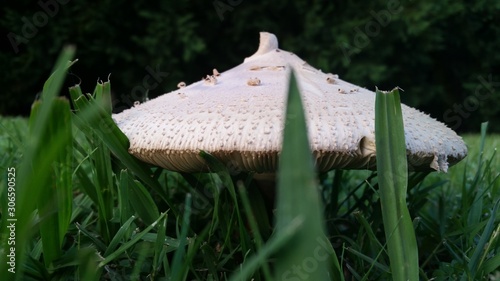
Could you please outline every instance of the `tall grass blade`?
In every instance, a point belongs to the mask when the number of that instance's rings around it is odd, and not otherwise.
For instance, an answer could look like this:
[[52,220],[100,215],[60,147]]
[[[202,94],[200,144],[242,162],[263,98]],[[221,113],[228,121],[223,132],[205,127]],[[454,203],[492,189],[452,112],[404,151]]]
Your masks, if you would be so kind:
[[[320,197],[315,175],[313,161],[307,134],[306,122],[301,99],[295,76],[292,71],[289,85],[285,127],[284,131],[282,151],[279,162],[276,220],[276,231],[274,235],[278,236],[294,220],[299,218],[304,220],[303,224],[291,239],[288,247],[284,247],[276,254],[275,273],[275,279],[280,280],[288,278],[297,278],[311,280],[344,280],[334,252],[325,235]],[[298,266],[299,270],[295,270]]]
[[139,216],[145,223],[150,224],[154,222],[159,216],[159,212],[157,206],[148,190],[138,181],[130,179],[129,185],[130,203]]
[[30,138],[38,138],[42,143],[46,144],[51,143],[43,149],[38,150],[33,159],[33,163],[38,167],[40,166],[49,167],[49,177],[45,177],[45,182],[38,181],[39,194],[37,207],[40,220],[39,226],[41,236],[43,243],[44,261],[47,266],[62,254],[61,247],[63,243],[64,236],[69,226],[72,210],[72,161],[73,157],[72,144],[72,135],[71,114],[68,100],[61,98],[57,98],[52,101],[53,104],[52,109],[48,117],[46,129],[38,135],[31,135],[34,131],[33,127],[39,115],[42,102],[35,102],[32,108],[30,119]]
[[[128,153],[129,143],[128,139],[113,121],[107,109],[103,108],[95,98],[91,97],[89,98],[83,95],[78,95],[79,91],[79,86],[75,86],[69,89],[76,109],[78,109],[75,115],[75,122],[79,129],[89,135],[89,130],[94,133],[125,166],[148,186],[154,190],[170,207],[172,206],[166,193],[159,183],[151,177],[151,172],[148,166]],[[105,82],[103,86],[104,90],[108,87]],[[175,208],[170,208],[176,214]]]
[[135,235],[128,241],[121,246],[115,251],[111,253],[107,256],[100,262],[98,266],[101,267],[105,266],[105,265],[114,260],[123,253],[127,250],[135,245],[147,234],[166,216],[166,213],[162,213],[157,219],[157,220],[147,227],[142,231],[139,233]]
[[186,255],[187,237],[190,223],[191,211],[192,211],[191,206],[191,194],[186,194],[185,204],[186,208],[184,214],[182,218],[181,229],[181,233],[179,239],[180,241],[178,249],[177,249],[172,262],[172,275],[170,280],[175,281],[180,281],[185,279],[187,265],[183,261]]
[[158,269],[166,257],[167,247],[165,246],[164,245],[166,237],[166,227],[168,215],[166,215],[163,219],[159,221],[157,232],[157,235],[155,243],[155,250],[153,260],[153,269],[152,276],[154,280],[154,278],[156,274]]
[[[200,151],[199,155],[203,158],[211,170],[213,172],[217,173],[221,180],[223,184],[227,189],[230,195],[235,207],[235,212],[231,214],[227,225],[223,225],[227,222],[222,222],[219,224],[221,227],[225,227],[225,231],[227,234],[225,241],[229,241],[229,236],[232,231],[232,225],[231,221],[233,221],[235,216],[238,221],[238,229],[240,233],[241,241],[241,247],[243,252],[245,252],[249,249],[248,242],[246,238],[246,232],[240,211],[240,207],[237,198],[235,187],[229,172],[227,166],[225,165],[216,158],[210,154],[204,151]],[[226,214],[222,213],[220,209],[221,204],[217,204],[220,202],[219,193],[214,197],[215,203],[215,210],[213,216],[213,220],[217,221],[226,216]],[[228,244],[232,250],[231,243],[224,243],[227,245]]]
[[103,256],[107,256],[111,254],[114,250],[115,251],[122,239],[126,238],[128,230],[129,230],[132,223],[136,218],[137,217],[131,216],[128,220],[123,223],[120,228],[107,247],[105,252],[104,252]]
[[490,247],[487,247],[488,241],[493,242],[490,240],[495,228],[496,214],[498,214],[498,209],[500,204],[500,200],[497,200],[496,204],[495,204],[490,217],[484,230],[480,237],[476,247],[468,263],[468,272],[471,276],[467,276],[467,272],[462,275],[462,280],[475,280],[478,274],[483,273],[479,269],[484,261],[486,254],[488,254],[483,252]]
[[382,209],[382,215],[387,243],[392,277],[394,281],[404,280],[419,281],[419,275],[418,252],[414,228],[406,203],[408,177],[405,138],[399,92],[397,88],[389,92],[376,90],[375,121],[376,147],[377,168],[379,187],[379,192]]
[[[257,254],[251,257],[246,261],[242,264],[240,270],[233,274],[229,280],[232,281],[247,280],[251,280],[252,274],[256,271],[258,267],[265,263],[272,255],[284,248],[289,244],[295,236],[297,231],[304,227],[303,226],[304,222],[303,218],[296,218],[283,228],[280,231],[279,235],[272,236],[262,249],[259,250]],[[274,279],[277,280],[283,280],[281,279]]]
[[120,215],[120,220],[122,224],[129,218],[134,214],[132,207],[130,203],[131,199],[130,198],[130,177],[127,170],[121,170],[119,179],[118,188],[118,208]]
[[[102,126],[102,124],[81,123],[78,114],[74,119],[77,126],[85,135],[89,143],[94,149],[88,153],[89,162],[91,169],[98,172],[89,173],[92,179],[92,184],[84,188],[87,193],[95,202],[98,208],[98,225],[105,242],[109,242],[116,232],[116,225],[111,222],[113,216],[114,200],[116,189],[113,180],[113,176],[110,150],[94,131],[93,127]],[[88,107],[80,103],[73,102],[78,113],[82,115],[87,115],[91,116],[96,114],[96,108],[102,108],[111,102],[111,96],[109,82],[97,83],[93,95],[88,97],[96,102],[92,107]],[[76,100],[81,93],[79,86],[70,88],[70,95]],[[80,172],[77,174],[80,175],[80,179],[84,180],[85,175]]]
[[[38,198],[43,190],[40,186],[40,183],[48,182],[53,174],[53,166],[49,165],[42,166],[45,163],[54,163],[48,159],[42,159],[44,163],[34,163],[37,153],[42,150],[57,151],[56,144],[51,142],[44,144],[42,138],[52,120],[50,116],[55,104],[54,102],[62,86],[67,68],[71,65],[70,61],[73,57],[75,50],[73,47],[65,47],[58,59],[52,74],[43,87],[42,102],[38,110],[37,118],[30,125],[30,137],[27,141],[26,146],[23,152],[23,158],[19,167],[16,167],[16,211],[13,217],[8,217],[16,220],[16,245],[15,250],[17,267],[14,275],[6,277],[12,280],[23,280],[23,273],[21,269],[22,265],[26,257],[26,247],[28,239],[34,234],[31,230],[33,226],[33,212],[38,204]],[[10,267],[5,260],[9,258],[5,254],[0,257],[0,271],[4,274],[10,274],[14,272],[7,273]],[[7,237],[9,229],[5,227],[0,231],[4,232],[2,236]],[[6,243],[2,243],[1,247],[11,247]],[[1,249],[0,252],[4,253],[8,253],[7,249]],[[57,233],[60,233],[58,228]]]
[[[261,251],[263,244],[263,240],[260,234],[260,231],[253,211],[247,194],[243,183],[239,182],[238,185],[238,189],[243,206],[247,215],[248,221],[253,234],[257,252]],[[263,263],[263,274],[266,278],[266,280],[271,280],[271,272],[267,263]]]

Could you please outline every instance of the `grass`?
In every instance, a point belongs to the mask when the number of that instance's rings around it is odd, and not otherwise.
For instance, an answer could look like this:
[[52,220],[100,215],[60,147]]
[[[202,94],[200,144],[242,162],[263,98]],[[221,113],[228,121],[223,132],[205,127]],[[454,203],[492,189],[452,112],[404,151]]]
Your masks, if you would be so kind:
[[[99,82],[92,94],[84,95],[78,85],[70,89],[75,111],[70,111],[68,101],[58,98],[59,88],[72,53],[71,48],[59,62],[29,120],[21,118],[0,118],[0,150],[4,156],[1,160],[0,196],[1,212],[0,276],[7,276],[9,280],[345,280],[392,280],[400,266],[391,249],[391,237],[406,239],[394,226],[385,228],[384,209],[391,207],[392,201],[380,202],[390,185],[374,172],[339,170],[320,175],[313,174],[307,141],[305,137],[302,117],[290,119],[285,130],[283,159],[279,181],[276,211],[270,216],[262,196],[251,180],[252,174],[231,174],[229,169],[207,154],[202,154],[214,173],[184,174],[167,171],[141,163],[126,152],[127,140],[109,117],[110,82]],[[406,231],[414,230],[418,253],[417,260],[411,263],[409,270],[417,273],[420,280],[493,280],[500,278],[500,215],[497,211],[500,196],[499,161],[495,149],[500,142],[500,135],[487,135],[483,127],[482,135],[465,135],[470,155],[447,173],[407,173],[407,195],[400,192],[396,200],[403,200],[398,210],[408,210],[410,222],[405,222]],[[10,241],[8,200],[12,197],[7,188],[12,176],[7,173],[9,167],[16,170],[15,274],[9,272]],[[288,106],[290,116],[301,116],[301,107],[297,89],[292,82]],[[279,192],[286,187],[297,192]]]
[[399,93],[399,88],[389,92],[376,91],[375,119],[377,169],[380,202],[390,268],[393,280],[419,280],[418,267],[418,249],[415,236],[415,232],[406,202],[408,179],[408,173],[405,136]]

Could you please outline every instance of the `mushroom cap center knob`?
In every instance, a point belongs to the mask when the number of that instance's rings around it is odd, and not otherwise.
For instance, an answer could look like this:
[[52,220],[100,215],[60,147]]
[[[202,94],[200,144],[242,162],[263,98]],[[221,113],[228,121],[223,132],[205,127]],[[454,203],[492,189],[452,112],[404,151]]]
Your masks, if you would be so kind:
[[277,37],[273,34],[266,32],[260,32],[260,41],[259,46],[257,52],[252,56],[261,55],[267,53],[274,50],[278,49],[278,41]]

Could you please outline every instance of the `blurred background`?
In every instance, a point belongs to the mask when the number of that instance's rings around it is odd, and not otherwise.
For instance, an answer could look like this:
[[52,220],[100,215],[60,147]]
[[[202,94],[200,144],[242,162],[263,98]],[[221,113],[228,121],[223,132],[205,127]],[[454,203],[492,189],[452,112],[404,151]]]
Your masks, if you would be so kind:
[[239,64],[258,49],[259,30],[276,33],[281,48],[295,53],[310,64],[323,71],[338,74],[342,79],[367,88],[389,90],[396,86],[403,88],[402,101],[427,113],[461,133],[479,131],[481,121],[490,121],[490,131],[500,132],[500,1],[414,1],[377,0],[373,1],[278,1],[260,2],[244,0],[200,1],[144,1],[103,0],[94,2],[78,0],[36,0],[2,1],[0,24],[3,36],[0,53],[1,74],[0,116],[28,115],[30,107],[49,75],[61,48],[68,43],[76,46],[78,62],[71,68],[66,84],[71,86],[79,82],[84,91],[92,92],[97,81],[110,79],[114,96],[114,105],[117,111],[131,107],[134,101],[142,100],[146,94],[151,98],[176,89],[177,82],[183,81],[188,84],[196,81],[216,68],[221,72]]

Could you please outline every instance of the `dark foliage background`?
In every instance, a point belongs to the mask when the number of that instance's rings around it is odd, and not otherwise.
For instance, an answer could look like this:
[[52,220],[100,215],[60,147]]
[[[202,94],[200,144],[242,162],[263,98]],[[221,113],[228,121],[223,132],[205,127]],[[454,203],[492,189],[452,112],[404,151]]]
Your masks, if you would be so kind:
[[[79,61],[72,69],[68,85],[80,82],[86,91],[92,91],[97,79],[106,80],[110,73],[116,108],[120,110],[131,106],[135,100],[140,100],[147,89],[150,98],[175,89],[178,82],[193,83],[216,67],[221,72],[240,63],[257,49],[259,31],[268,31],[276,34],[280,41],[280,48],[294,52],[314,66],[326,72],[337,73],[343,79],[373,90],[377,87],[388,90],[396,86],[404,88],[403,102],[429,113],[458,131],[478,131],[479,123],[489,120],[493,131],[500,132],[500,51],[500,1],[433,1],[429,0],[413,1],[380,0],[372,1],[278,1],[259,2],[244,0],[210,1],[139,1],[105,0],[92,2],[79,0],[44,0],[38,1],[19,0],[2,3],[0,25],[4,35],[0,55],[1,74],[0,115],[27,115],[31,104],[42,87],[62,46],[66,44],[76,44]],[[156,79],[150,74],[157,71]]]

